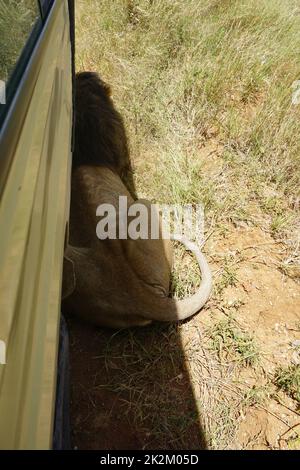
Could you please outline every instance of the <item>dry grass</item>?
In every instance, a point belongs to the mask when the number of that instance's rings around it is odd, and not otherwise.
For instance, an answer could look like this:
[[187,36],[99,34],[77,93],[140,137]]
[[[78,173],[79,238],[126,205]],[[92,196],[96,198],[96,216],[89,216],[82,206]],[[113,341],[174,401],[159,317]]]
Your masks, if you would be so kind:
[[[211,219],[214,229],[222,230],[224,224],[244,222],[261,225],[260,211],[264,211],[264,226],[278,237],[284,238],[290,247],[287,266],[299,263],[299,250],[300,144],[298,139],[300,123],[300,107],[292,104],[292,84],[299,78],[300,60],[297,51],[300,45],[300,20],[298,2],[291,0],[279,1],[253,0],[252,2],[207,0],[182,2],[154,1],[149,0],[104,2],[86,0],[78,2],[77,45],[77,69],[98,70],[104,78],[112,84],[114,97],[124,116],[129,133],[138,189],[147,197],[163,203],[201,203],[205,206],[207,225]],[[215,138],[221,147],[215,169],[208,174],[206,167],[207,154],[202,159],[199,151]]]
[[235,325],[233,319],[229,318],[221,321],[215,324],[209,333],[209,336],[211,340],[211,348],[216,351],[221,361],[226,361],[230,360],[239,362],[246,366],[255,366],[259,360],[259,354],[253,338],[248,333],[243,331]]
[[279,388],[283,390],[287,393],[298,402],[298,407],[300,404],[300,365],[294,365],[286,368],[281,368],[277,371],[275,379],[275,383]]
[[[174,449],[180,449],[186,445],[187,439],[192,440],[189,445],[193,448],[194,440],[191,436],[191,428],[198,419],[198,412],[195,408],[193,396],[190,391],[183,365],[184,361],[184,354],[178,342],[178,333],[175,326],[163,325],[155,328],[138,329],[129,331],[121,331],[112,337],[102,355],[95,359],[105,361],[106,369],[112,371],[110,382],[94,386],[96,390],[102,388],[115,392],[122,397],[123,408],[122,412],[132,418],[131,426],[136,427],[142,433],[148,433],[148,449],[155,441],[155,446],[162,449],[170,447]],[[116,367],[119,373],[114,374]]]
[[[279,265],[286,274],[299,277],[300,106],[292,105],[292,83],[300,78],[300,8],[297,0],[253,0],[249,2],[238,0],[189,0],[185,2],[159,0],[113,1],[78,0],[77,4],[77,70],[97,70],[112,86],[114,100],[124,117],[129,136],[137,186],[141,195],[157,202],[174,204],[201,203],[205,207],[206,223],[206,236],[216,241],[224,239],[233,227],[260,227],[286,246]],[[142,429],[152,428],[163,444],[173,447],[188,446],[189,435],[185,433],[194,417],[173,411],[186,409],[184,398],[167,387],[162,393],[159,408],[153,400],[170,367],[175,367],[173,377],[180,375],[181,353],[175,345],[175,337],[181,335],[185,361],[193,381],[193,391],[209,448],[231,448],[243,408],[264,402],[269,390],[265,385],[250,388],[238,382],[245,368],[255,371],[260,354],[251,334],[232,322],[232,312],[237,313],[241,305],[238,301],[228,309],[223,302],[223,292],[238,284],[238,267],[243,257],[228,253],[222,257],[208,253],[215,269],[215,284],[213,297],[209,305],[210,311],[219,313],[211,324],[201,327],[193,321],[180,326],[154,327],[141,331],[123,332],[130,350],[119,351],[117,345],[108,344],[105,359],[114,361],[117,356],[122,370],[117,382],[100,385],[113,389],[126,398],[124,409],[131,412],[134,403],[135,424]],[[179,298],[193,292],[198,282],[198,271],[190,258],[178,249],[172,291]],[[174,346],[166,354],[162,340]],[[143,348],[145,334],[151,347]]]
[[[149,434],[146,447],[151,449],[154,441],[156,449],[194,449],[202,439],[208,448],[228,448],[234,437],[242,411],[247,407],[262,401],[267,388],[250,389],[247,384],[235,382],[244,361],[249,365],[254,364],[249,359],[253,352],[257,353],[247,340],[246,348],[251,354],[244,353],[245,337],[240,331],[241,339],[237,343],[243,347],[237,351],[230,340],[230,352],[225,361],[220,356],[219,348],[213,347],[214,337],[210,330],[205,330],[196,325],[185,324],[180,326],[174,325],[160,325],[127,331],[119,331],[112,336],[102,354],[93,359],[103,361],[106,369],[110,374],[110,381],[95,384],[93,392],[103,388],[121,396],[123,405],[122,413],[128,416],[132,426],[136,427],[140,432]],[[191,390],[188,376],[195,378]],[[179,335],[186,340],[183,347]],[[236,333],[238,328],[232,328]]]

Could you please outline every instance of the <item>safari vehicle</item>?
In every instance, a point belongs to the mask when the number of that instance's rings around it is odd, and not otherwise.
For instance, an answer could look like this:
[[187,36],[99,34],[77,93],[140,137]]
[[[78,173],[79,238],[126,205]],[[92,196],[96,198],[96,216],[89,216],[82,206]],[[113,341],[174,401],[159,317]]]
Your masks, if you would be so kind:
[[[62,403],[62,394],[58,388],[58,360],[60,328],[60,307],[62,264],[69,210],[73,103],[72,82],[74,75],[74,2],[66,0],[0,0],[0,130],[0,227],[0,449],[52,449],[55,414],[59,422],[60,411],[54,403]],[[57,392],[61,395],[57,401]]]

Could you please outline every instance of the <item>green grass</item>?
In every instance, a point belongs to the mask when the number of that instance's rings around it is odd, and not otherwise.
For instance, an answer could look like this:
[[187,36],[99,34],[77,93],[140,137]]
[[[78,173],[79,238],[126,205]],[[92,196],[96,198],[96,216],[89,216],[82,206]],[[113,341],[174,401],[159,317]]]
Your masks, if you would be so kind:
[[224,290],[228,287],[233,287],[237,285],[237,268],[236,261],[233,256],[225,256],[222,262],[222,267],[220,275],[216,280],[215,285],[215,292],[217,296],[220,296]]
[[246,412],[249,407],[260,407],[260,406],[264,407],[268,406],[268,402],[270,402],[270,400],[274,395],[274,391],[270,382],[268,382],[263,385],[255,385],[247,390],[243,398],[242,403]]
[[182,299],[195,293],[200,284],[200,275],[199,268],[192,255],[186,251],[182,245],[175,244],[175,258],[172,275],[170,292],[171,291],[173,297],[180,299]]
[[212,327],[209,335],[210,337],[212,350],[217,352],[219,359],[228,362],[233,361],[245,366],[256,366],[259,362],[259,352],[252,336],[251,336],[246,332],[241,330],[232,319],[225,319],[216,324]]
[[300,365],[292,365],[286,368],[281,368],[277,371],[275,379],[275,384],[292,398],[297,401],[299,406],[300,406]]

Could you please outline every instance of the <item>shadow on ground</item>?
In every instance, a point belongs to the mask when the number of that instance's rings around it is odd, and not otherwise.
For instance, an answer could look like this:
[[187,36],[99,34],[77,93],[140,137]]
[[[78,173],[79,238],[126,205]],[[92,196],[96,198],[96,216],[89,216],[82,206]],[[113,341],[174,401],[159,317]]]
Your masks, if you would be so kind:
[[199,420],[198,412],[185,363],[185,359],[177,326],[167,324],[117,331],[106,329],[99,329],[72,318],[69,322],[71,350],[71,422],[73,437],[73,446],[83,449],[113,450],[136,449],[205,449],[206,444]]

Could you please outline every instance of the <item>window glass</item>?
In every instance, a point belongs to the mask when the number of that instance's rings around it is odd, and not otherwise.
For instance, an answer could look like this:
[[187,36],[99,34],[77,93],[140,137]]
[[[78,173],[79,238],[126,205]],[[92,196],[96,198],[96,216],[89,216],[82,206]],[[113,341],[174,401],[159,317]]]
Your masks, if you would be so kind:
[[37,0],[0,0],[0,79],[6,82],[15,66],[17,61],[21,54],[23,48],[29,37],[34,25],[40,14]]
[[29,59],[36,40],[42,27],[38,0],[0,0],[0,125],[2,123],[10,103],[18,86],[27,63]]

